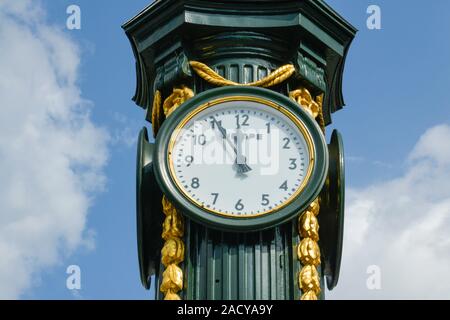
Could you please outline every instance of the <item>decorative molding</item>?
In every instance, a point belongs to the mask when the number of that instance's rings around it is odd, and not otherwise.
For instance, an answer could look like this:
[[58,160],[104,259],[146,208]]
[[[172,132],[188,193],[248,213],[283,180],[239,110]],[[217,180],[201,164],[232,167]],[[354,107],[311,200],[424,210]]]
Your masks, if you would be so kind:
[[327,87],[325,77],[325,73],[324,69],[318,66],[313,60],[302,54],[298,53],[295,63],[298,75],[296,75],[302,79],[306,79],[309,82],[315,87],[322,92],[326,92]]

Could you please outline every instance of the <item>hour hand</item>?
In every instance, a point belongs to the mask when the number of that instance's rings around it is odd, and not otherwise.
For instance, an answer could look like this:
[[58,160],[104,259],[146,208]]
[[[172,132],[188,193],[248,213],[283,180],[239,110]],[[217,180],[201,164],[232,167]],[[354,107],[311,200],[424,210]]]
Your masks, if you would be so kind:
[[244,174],[252,170],[247,164],[247,160],[245,156],[242,154],[241,145],[241,140],[243,136],[242,135],[240,131],[238,131],[236,136],[235,134],[234,139],[236,155],[236,158],[235,163],[237,167],[237,170],[238,174]]

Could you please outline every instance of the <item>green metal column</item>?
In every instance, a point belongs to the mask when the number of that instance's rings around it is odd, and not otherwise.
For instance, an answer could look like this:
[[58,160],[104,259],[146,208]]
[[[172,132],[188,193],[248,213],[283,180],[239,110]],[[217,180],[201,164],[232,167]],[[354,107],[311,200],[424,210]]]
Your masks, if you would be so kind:
[[211,230],[190,221],[186,223],[188,228],[186,242],[189,249],[186,256],[185,269],[187,289],[184,293],[186,299],[198,300],[211,299],[218,300],[243,299],[247,300],[262,299],[275,300],[294,299],[299,297],[299,290],[296,284],[296,275],[299,270],[299,264],[296,257],[295,244],[299,242],[292,222],[263,232],[245,233],[228,233]]
[[[185,299],[194,300],[212,299],[216,300],[259,299],[280,300],[298,298],[300,293],[295,279],[299,269],[296,253],[296,246],[299,242],[298,234],[294,222],[264,231],[251,233],[238,233],[220,232],[203,227],[192,221],[187,221],[186,240],[187,253],[184,267],[186,277],[187,289],[184,293]],[[223,32],[193,41],[190,47],[192,56],[208,65],[225,78],[238,83],[249,83],[263,78],[288,61],[292,49],[288,43],[269,35],[253,32],[238,32]],[[206,82],[195,76],[195,92],[198,93],[212,88]],[[289,88],[284,84],[275,89],[281,93],[287,94]]]

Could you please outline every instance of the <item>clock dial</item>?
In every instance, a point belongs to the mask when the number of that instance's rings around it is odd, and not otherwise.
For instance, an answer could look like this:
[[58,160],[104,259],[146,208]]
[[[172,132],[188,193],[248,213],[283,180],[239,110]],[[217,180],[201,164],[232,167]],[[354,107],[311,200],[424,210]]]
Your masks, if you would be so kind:
[[169,163],[171,176],[182,193],[196,205],[212,213],[240,218],[249,218],[271,213],[287,205],[301,193],[309,178],[313,167],[313,147],[310,134],[302,122],[288,111],[268,101],[254,101],[243,97],[239,100],[217,100],[198,108],[189,114],[181,123],[172,135],[169,147]]

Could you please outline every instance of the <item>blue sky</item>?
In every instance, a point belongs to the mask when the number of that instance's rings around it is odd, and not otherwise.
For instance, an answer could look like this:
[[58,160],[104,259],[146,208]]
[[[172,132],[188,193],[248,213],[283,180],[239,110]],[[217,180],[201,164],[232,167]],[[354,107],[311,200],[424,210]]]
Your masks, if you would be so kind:
[[[401,0],[397,1],[329,0],[329,4],[360,30],[348,55],[344,79],[345,109],[333,115],[333,128],[338,128],[344,137],[347,160],[347,216],[344,260],[340,284],[330,298],[415,298],[450,297],[450,281],[446,272],[450,262],[450,243],[446,236],[450,230],[450,109],[446,100],[450,82],[450,2],[443,0],[436,0],[424,10],[424,2]],[[77,191],[69,194],[90,204],[83,206],[82,215],[73,224],[79,226],[76,232],[70,229],[71,223],[46,244],[56,248],[39,256],[28,242],[22,257],[16,259],[18,270],[23,270],[24,281],[1,296],[30,299],[148,299],[150,294],[140,286],[137,259],[135,225],[135,172],[136,140],[139,130],[145,125],[144,112],[130,101],[135,89],[134,58],[128,41],[120,26],[146,6],[150,1],[60,0],[23,1],[24,7],[12,4],[13,0],[6,0],[0,7],[0,19],[20,32],[25,30],[54,45],[50,32],[55,32],[74,65],[73,70],[63,65],[50,72],[67,75],[69,84],[59,84],[58,88],[69,88],[67,94],[77,99],[73,112],[60,118],[80,116],[75,106],[83,105],[81,125],[87,128],[86,138],[93,142],[74,146],[81,154],[67,156],[57,149],[59,143],[48,139],[53,153],[73,162],[65,168],[73,171],[68,179]],[[75,294],[66,288],[66,267],[73,264],[80,266],[82,273],[82,289]],[[81,7],[82,29],[71,31],[66,29],[66,8],[73,3]],[[377,4],[382,9],[382,30],[367,30],[367,6]],[[367,267],[371,265],[380,266],[382,280],[382,290],[367,290]],[[0,65],[3,51],[22,47],[0,31]],[[6,225],[19,219],[17,206],[0,206],[5,214]],[[410,285],[407,279],[419,279],[428,268],[435,269],[430,277],[442,284],[435,286],[429,280]],[[20,53],[32,62],[31,69],[41,63],[31,47]],[[17,168],[7,167],[12,176],[0,168],[0,177],[5,176],[3,187],[8,189]],[[0,75],[0,100],[19,98],[7,90]],[[0,233],[0,250],[26,242],[3,239]],[[11,118],[10,112],[0,106],[0,118],[21,122],[22,117]],[[16,150],[0,140],[0,154]],[[3,269],[0,262],[0,279],[10,277],[12,271]],[[86,172],[93,178],[77,180],[72,176]],[[34,207],[20,211],[21,216],[34,215]],[[97,151],[101,156],[91,159],[84,154]],[[17,153],[25,157],[28,151],[26,144]],[[28,104],[24,102],[22,110],[18,103],[16,110],[27,112]],[[24,12],[29,12],[30,23],[19,23],[28,16]],[[18,87],[28,80],[24,77],[17,80]],[[44,203],[50,195],[43,193],[40,198]],[[64,235],[65,231],[76,233],[80,237]],[[68,142],[76,134],[70,131],[67,135]],[[45,130],[45,126],[38,125],[36,130]],[[102,182],[91,183],[94,178]]]
[[67,19],[66,8],[73,3],[80,6],[82,14],[82,30],[64,31],[80,45],[82,58],[79,81],[83,97],[93,102],[92,120],[99,125],[107,127],[111,134],[119,139],[111,145],[109,162],[105,170],[108,181],[106,191],[98,194],[88,216],[88,226],[94,228],[96,233],[96,249],[92,252],[79,251],[60,266],[55,268],[42,278],[42,285],[23,298],[70,299],[74,296],[65,286],[67,265],[75,264],[80,266],[82,274],[82,289],[79,294],[85,299],[147,299],[149,294],[140,284],[139,271],[137,261],[135,222],[135,181],[136,149],[135,141],[140,130],[146,124],[144,120],[145,113],[131,101],[135,88],[134,58],[128,40],[120,26],[147,5],[148,1],[64,1],[43,1],[43,7],[49,11],[49,20],[64,28]]

